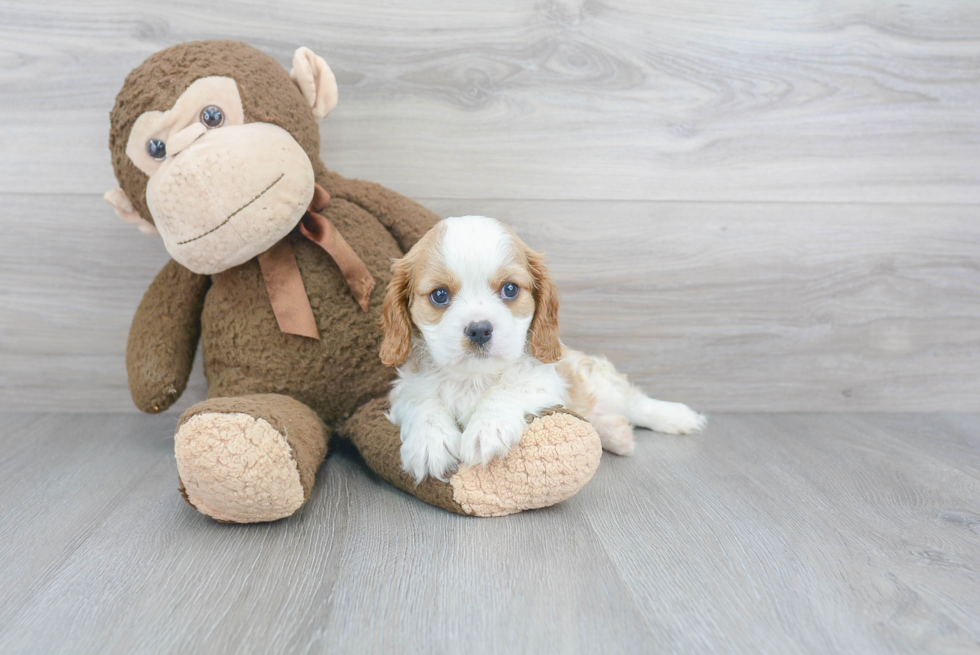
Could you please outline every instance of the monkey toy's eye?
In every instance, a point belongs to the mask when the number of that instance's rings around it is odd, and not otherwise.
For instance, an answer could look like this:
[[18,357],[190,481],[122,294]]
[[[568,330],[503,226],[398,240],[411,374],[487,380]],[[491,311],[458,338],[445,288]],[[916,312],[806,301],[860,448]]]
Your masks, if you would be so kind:
[[439,288],[429,294],[429,298],[433,305],[440,306],[444,306],[448,304],[449,300],[449,292],[444,288]]
[[224,115],[221,109],[217,106],[211,105],[203,109],[200,115],[200,121],[209,129],[220,127],[224,121]]
[[512,300],[512,299],[516,298],[519,293],[520,289],[516,284],[512,283],[506,283],[501,289],[501,294],[504,299]]
[[159,139],[151,139],[147,142],[146,149],[148,154],[154,159],[161,162],[167,156],[165,143]]

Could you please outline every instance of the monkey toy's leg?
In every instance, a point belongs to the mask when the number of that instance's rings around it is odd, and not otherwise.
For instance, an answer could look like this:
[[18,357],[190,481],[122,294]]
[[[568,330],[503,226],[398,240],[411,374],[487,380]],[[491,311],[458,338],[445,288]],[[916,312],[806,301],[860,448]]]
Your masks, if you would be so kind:
[[276,393],[223,398],[213,398],[194,405],[181,416],[175,438],[175,449],[181,492],[188,503],[204,514],[220,521],[246,523],[273,521],[293,514],[309,498],[316,474],[326,454],[328,438],[326,426],[313,410],[297,400]]
[[462,467],[445,482],[430,478],[419,484],[401,468],[399,428],[391,424],[384,415],[387,405],[386,399],[376,399],[362,406],[345,424],[343,431],[352,441],[371,468],[390,483],[428,503],[456,513],[484,517],[505,515],[556,504],[574,495],[590,480],[599,464],[601,445],[598,435],[588,422],[562,409],[556,409],[531,421],[518,445],[505,458],[492,462],[487,466]]

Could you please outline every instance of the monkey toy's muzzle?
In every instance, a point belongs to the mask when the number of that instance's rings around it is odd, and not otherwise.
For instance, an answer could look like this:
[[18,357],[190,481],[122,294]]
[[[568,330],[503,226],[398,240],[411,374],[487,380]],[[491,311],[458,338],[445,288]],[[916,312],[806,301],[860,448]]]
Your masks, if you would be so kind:
[[164,161],[150,179],[146,191],[147,204],[168,252],[176,261],[195,273],[215,274],[241,264],[267,250],[290,232],[304,215],[314,193],[314,172],[308,155],[287,130],[268,123],[249,123],[244,125],[232,125],[190,136],[190,142]]

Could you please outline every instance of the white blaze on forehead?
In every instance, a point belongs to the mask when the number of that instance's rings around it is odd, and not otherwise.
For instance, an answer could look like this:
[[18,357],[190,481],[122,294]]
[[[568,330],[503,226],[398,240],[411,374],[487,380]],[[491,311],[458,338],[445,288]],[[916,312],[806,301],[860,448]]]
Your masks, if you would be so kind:
[[[450,273],[451,283],[437,275],[434,281],[452,288],[453,295],[447,308],[435,321],[417,325],[426,344],[426,353],[439,366],[451,368],[454,374],[466,376],[499,372],[524,355],[531,315],[517,316],[501,296],[499,286],[504,278],[501,269],[515,264],[517,239],[505,225],[491,218],[479,216],[465,216],[446,219],[440,223],[441,233],[432,256]],[[465,334],[466,326],[475,321],[488,321],[492,327],[492,338],[476,356]]]
[[459,276],[462,286],[462,293],[477,292],[488,288],[489,281],[501,267],[509,263],[512,235],[496,219],[480,216],[465,216],[445,219],[445,229],[441,246],[441,255],[448,268]]

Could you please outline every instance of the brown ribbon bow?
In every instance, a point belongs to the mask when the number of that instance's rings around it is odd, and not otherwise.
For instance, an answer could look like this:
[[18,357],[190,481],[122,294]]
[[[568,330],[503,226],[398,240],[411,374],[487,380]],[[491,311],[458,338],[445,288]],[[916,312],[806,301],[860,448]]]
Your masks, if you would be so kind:
[[[319,332],[298,266],[291,242],[288,236],[257,257],[277,321],[281,332],[319,339]],[[315,184],[314,196],[307,212],[297,227],[301,234],[323,248],[337,264],[355,299],[364,312],[368,311],[370,295],[375,285],[375,281],[363,262],[329,220],[318,213],[329,203],[330,195],[319,184]]]

